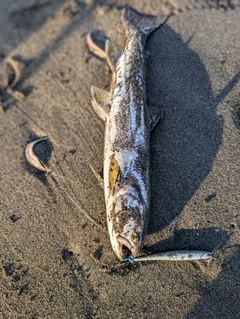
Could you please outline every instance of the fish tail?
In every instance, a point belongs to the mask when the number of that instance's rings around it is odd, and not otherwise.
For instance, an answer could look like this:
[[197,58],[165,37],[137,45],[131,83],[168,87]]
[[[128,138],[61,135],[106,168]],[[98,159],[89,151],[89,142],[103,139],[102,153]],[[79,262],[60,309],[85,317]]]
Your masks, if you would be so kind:
[[165,23],[166,19],[166,17],[162,16],[157,17],[148,15],[144,15],[129,7],[125,7],[122,12],[122,23],[126,30],[127,35],[132,32],[139,32],[144,34],[147,36],[153,31],[161,25]]

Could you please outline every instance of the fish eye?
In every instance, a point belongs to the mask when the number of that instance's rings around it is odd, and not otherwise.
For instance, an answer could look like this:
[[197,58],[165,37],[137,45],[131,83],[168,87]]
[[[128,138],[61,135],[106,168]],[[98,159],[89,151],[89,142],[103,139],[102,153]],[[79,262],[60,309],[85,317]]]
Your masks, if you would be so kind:
[[132,236],[132,240],[134,243],[138,243],[141,239],[141,233],[135,232],[133,232]]

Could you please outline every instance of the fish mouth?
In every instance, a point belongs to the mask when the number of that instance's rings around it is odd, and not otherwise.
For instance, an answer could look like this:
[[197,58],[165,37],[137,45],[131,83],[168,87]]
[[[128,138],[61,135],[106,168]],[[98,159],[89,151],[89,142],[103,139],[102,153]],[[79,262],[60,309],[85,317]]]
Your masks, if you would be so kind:
[[116,237],[118,241],[119,245],[119,255],[120,259],[132,256],[135,257],[137,255],[138,251],[138,249],[130,243],[130,241],[125,237],[119,234]]

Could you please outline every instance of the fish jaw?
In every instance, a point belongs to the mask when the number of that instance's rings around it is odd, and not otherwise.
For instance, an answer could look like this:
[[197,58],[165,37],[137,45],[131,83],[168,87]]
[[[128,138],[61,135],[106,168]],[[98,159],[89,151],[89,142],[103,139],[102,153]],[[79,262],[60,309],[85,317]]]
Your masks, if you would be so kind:
[[[129,252],[130,252],[132,257],[135,257],[140,253],[142,244],[141,242],[137,245],[130,241],[125,237],[119,234],[115,236],[117,240],[119,245],[118,247],[118,251],[116,253],[119,259],[126,257],[126,252],[125,254],[126,248],[127,248]],[[128,257],[130,257],[129,255]]]

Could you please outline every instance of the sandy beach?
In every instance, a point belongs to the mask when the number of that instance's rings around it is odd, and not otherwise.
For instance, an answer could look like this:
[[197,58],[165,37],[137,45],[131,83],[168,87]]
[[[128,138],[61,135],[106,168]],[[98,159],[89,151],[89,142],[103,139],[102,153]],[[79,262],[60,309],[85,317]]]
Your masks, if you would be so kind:
[[[38,319],[143,318],[150,319],[167,318],[190,319],[213,318],[240,319],[240,23],[240,1],[174,0],[113,1],[2,0],[0,6],[0,92],[1,96],[0,117],[0,153],[1,159],[0,190],[0,319]],[[86,45],[86,34],[91,30],[101,31],[122,49],[126,39],[121,22],[121,10],[127,4],[143,13],[166,16],[172,14],[167,23],[151,34],[146,44],[147,58],[147,105],[161,107],[164,116],[151,135],[150,177],[151,181],[151,206],[148,232],[144,242],[144,249],[153,253],[181,249],[194,249],[214,252],[213,262],[150,262],[120,263],[112,250],[107,229],[104,198],[103,192],[89,166],[101,174],[103,162],[104,123],[95,113],[92,107],[90,90],[91,84],[108,91],[112,74],[105,61],[93,55]],[[28,143],[45,135],[48,139],[36,145],[33,151],[52,172],[48,175],[34,168],[26,161],[25,150]],[[10,56],[23,68],[18,82],[13,86],[14,70],[6,62]],[[90,222],[86,213],[95,221]]]

